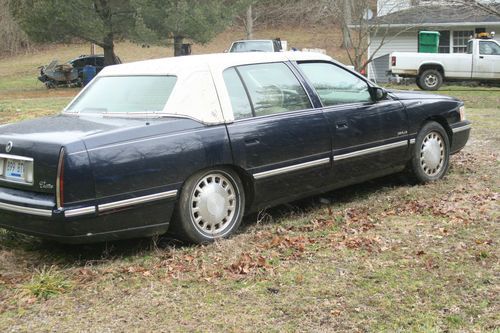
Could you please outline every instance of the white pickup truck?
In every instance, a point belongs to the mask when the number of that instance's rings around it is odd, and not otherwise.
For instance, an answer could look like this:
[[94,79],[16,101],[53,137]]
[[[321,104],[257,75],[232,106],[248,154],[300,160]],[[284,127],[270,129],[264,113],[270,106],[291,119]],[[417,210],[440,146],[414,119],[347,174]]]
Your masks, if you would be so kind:
[[459,54],[420,53],[408,52],[393,52],[390,56],[390,71],[402,77],[416,77],[416,82],[419,87],[424,90],[438,90],[443,81],[464,80],[491,81],[500,81],[500,43],[490,38],[482,39],[472,39],[468,42],[467,53]]

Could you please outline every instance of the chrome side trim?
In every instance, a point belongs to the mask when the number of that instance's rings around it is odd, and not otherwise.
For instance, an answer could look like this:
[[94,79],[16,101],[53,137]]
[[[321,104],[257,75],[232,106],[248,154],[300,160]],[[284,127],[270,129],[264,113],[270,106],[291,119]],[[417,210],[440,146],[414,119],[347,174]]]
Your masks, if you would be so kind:
[[64,213],[65,217],[75,217],[90,214],[92,214],[96,212],[96,207],[94,206],[88,206],[90,207],[85,207],[83,208],[66,210]]
[[353,152],[334,156],[334,161],[337,161],[369,154],[378,152],[390,149],[401,147],[408,145],[408,140],[403,140],[405,141],[401,141],[389,144],[374,147],[360,150]]
[[171,191],[163,192],[145,196],[113,202],[100,205],[98,205],[98,210],[101,212],[125,207],[158,200],[163,199],[169,198],[176,197],[178,190],[173,190]]
[[412,144],[414,144],[416,143],[416,139],[410,139],[409,142],[410,146]]
[[52,211],[50,210],[41,209],[15,205],[6,203],[1,203],[0,201],[0,209],[20,213],[38,216],[47,217],[51,217],[52,215]]
[[323,158],[321,159],[312,161],[298,164],[266,171],[254,174],[253,176],[256,180],[265,178],[278,175],[303,169],[317,166],[330,163],[330,158]]
[[470,123],[469,125],[461,126],[462,127],[453,128],[452,131],[453,133],[457,133],[463,131],[468,130],[472,128],[472,126]]

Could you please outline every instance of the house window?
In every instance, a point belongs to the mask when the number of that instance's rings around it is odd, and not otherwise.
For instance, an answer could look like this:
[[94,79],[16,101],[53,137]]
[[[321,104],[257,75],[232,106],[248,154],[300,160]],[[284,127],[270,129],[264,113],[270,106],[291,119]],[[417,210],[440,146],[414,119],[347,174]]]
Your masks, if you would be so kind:
[[439,31],[440,35],[439,44],[438,53],[450,53],[450,31]]
[[474,31],[453,31],[453,53],[466,53],[467,51],[467,43],[470,38],[474,35]]

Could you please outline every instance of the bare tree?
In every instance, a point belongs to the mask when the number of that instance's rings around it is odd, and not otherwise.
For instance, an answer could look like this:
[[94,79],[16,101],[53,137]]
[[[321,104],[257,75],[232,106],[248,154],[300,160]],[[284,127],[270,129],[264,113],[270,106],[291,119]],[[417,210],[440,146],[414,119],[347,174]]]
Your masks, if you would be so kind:
[[482,13],[495,16],[500,17],[500,5],[498,1],[492,0],[445,0],[444,3],[448,5],[458,5],[469,9],[477,13]]
[[283,26],[300,24],[305,23],[314,23],[318,22],[325,17],[322,11],[323,0],[240,0],[242,8],[241,14],[237,16],[237,20],[241,23],[244,28],[247,39],[252,39],[254,35],[254,31],[255,27],[266,25]]
[[12,54],[17,53],[23,49],[29,48],[30,44],[28,38],[13,18],[9,10],[10,0],[0,0],[0,53],[4,53],[3,52]]
[[[402,34],[419,26],[419,24],[413,24],[397,30],[393,29],[391,23],[378,18],[370,19],[367,15],[368,10],[372,7],[374,1],[368,0],[353,0],[347,2],[343,0],[325,0],[325,12],[328,11],[335,21],[342,27],[345,39],[344,44],[351,45],[345,49],[351,63],[357,71],[362,71],[373,61],[376,54],[383,46]],[[375,36],[379,37],[379,43],[375,45],[369,36]]]

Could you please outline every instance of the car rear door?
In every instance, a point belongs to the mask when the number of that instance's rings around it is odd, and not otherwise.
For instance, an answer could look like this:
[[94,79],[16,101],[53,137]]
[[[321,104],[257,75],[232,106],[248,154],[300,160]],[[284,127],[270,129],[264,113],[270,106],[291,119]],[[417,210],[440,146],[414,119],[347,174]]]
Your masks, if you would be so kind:
[[313,108],[310,99],[303,86],[288,64],[282,62],[240,66],[227,69],[224,73],[224,78],[236,120],[227,126],[235,163],[247,172],[254,180],[256,204],[263,203],[269,204],[313,192],[325,185],[324,180],[331,169],[331,137],[329,127],[321,110]]
[[388,98],[375,102],[370,92],[369,84],[359,76],[333,63],[323,62],[303,62],[298,64],[303,74],[316,91],[323,106],[322,110],[327,120],[332,134],[333,164],[332,182],[343,184],[352,183],[390,172],[405,165],[409,158],[409,145],[408,120],[404,106],[398,101]]

